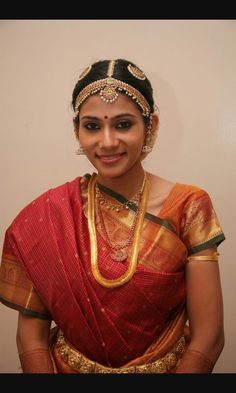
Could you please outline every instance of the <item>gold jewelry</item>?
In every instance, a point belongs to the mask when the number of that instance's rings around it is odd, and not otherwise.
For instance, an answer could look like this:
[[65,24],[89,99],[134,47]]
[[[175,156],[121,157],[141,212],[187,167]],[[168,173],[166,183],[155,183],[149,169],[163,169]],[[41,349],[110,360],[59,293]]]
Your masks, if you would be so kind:
[[152,136],[152,122],[153,118],[151,117],[154,115],[150,114],[148,127],[146,135],[145,143],[142,147],[142,152],[145,153],[150,153],[152,150],[151,142]]
[[193,260],[200,260],[204,261],[205,260],[207,261],[218,262],[218,256],[221,255],[217,252],[214,252],[213,255],[199,255],[193,256],[195,255],[187,257],[188,262],[191,262]]
[[152,151],[152,147],[146,144],[144,145],[143,145],[142,149],[142,153],[150,153]]
[[76,150],[76,154],[79,155],[84,155],[85,153],[85,152],[82,146],[80,145],[78,149]]
[[134,197],[124,203],[120,202],[120,204],[117,200],[117,203],[113,203],[109,200],[107,198],[101,191],[99,188],[98,184],[96,182],[96,200],[98,200],[100,205],[104,206],[107,210],[111,210],[115,211],[119,213],[122,210],[127,210],[129,209],[129,205],[136,204],[138,203],[140,196],[141,192],[142,194],[143,189],[144,181],[141,188]]
[[119,213],[121,210],[125,209],[129,210],[128,209],[127,203],[123,204],[118,204],[120,205],[111,202],[103,196],[97,185],[96,186],[96,198],[99,202],[99,204],[105,206],[107,210],[111,210],[115,211]]
[[112,74],[113,76],[116,61],[114,60],[112,60],[109,62],[107,75],[108,77],[112,77]]
[[55,350],[59,352],[59,354],[65,363],[74,370],[81,374],[105,373],[114,374],[128,374],[132,373],[141,374],[167,373],[176,366],[178,362],[182,357],[185,351],[186,346],[186,342],[184,336],[179,339],[167,353],[160,358],[154,360],[147,363],[135,365],[118,367],[116,368],[105,366],[88,358],[72,346],[65,338],[61,330],[59,332],[55,346]]
[[148,117],[150,113],[151,109],[147,101],[143,95],[136,89],[130,85],[126,83],[112,77],[114,71],[115,63],[115,59],[109,62],[108,69],[107,78],[98,80],[91,83],[84,87],[77,97],[75,103],[75,112],[79,113],[79,108],[86,98],[90,97],[89,96],[99,92],[100,98],[104,101],[108,103],[113,103],[118,97],[118,92],[123,91],[135,101],[141,107],[143,116]]
[[127,250],[133,238],[134,231],[137,220],[138,214],[138,210],[135,214],[135,216],[130,230],[129,235],[126,240],[126,241],[120,244],[115,243],[115,244],[112,243],[108,235],[103,217],[101,209],[98,208],[98,212],[102,229],[103,232],[105,236],[106,240],[109,245],[111,249],[110,255],[112,259],[116,261],[121,262],[127,259],[128,255],[128,250]]
[[130,63],[127,67],[130,73],[135,77],[140,80],[145,80],[146,78],[145,74],[137,67],[133,66]]
[[102,95],[100,95],[107,103],[111,103],[115,101],[118,96],[117,90],[119,91],[123,91],[134,100],[135,100],[137,104],[141,107],[143,116],[148,117],[150,112],[150,107],[147,101],[141,93],[133,87],[126,83],[116,79],[112,78],[107,78],[105,79],[101,79],[91,83],[84,88],[79,94],[76,99],[75,107],[75,111],[78,112],[80,106],[84,101],[89,96],[101,91],[103,89]]
[[94,173],[91,177],[88,186],[88,225],[90,241],[91,263],[92,272],[94,277],[97,282],[103,286],[108,288],[112,288],[117,287],[122,285],[131,279],[136,269],[138,256],[140,239],[147,203],[148,195],[150,184],[148,179],[146,179],[144,186],[142,198],[140,204],[140,208],[138,214],[137,224],[135,229],[133,246],[131,252],[130,263],[127,270],[123,275],[116,279],[107,279],[101,275],[98,266],[98,257],[97,242],[95,222],[95,189],[96,179],[97,175]]
[[187,374],[192,373],[197,374],[195,373],[202,374],[211,374],[215,364],[216,363],[211,360],[203,353],[199,351],[187,348],[182,358],[178,364],[176,368],[176,374],[183,373]]
[[[137,209],[133,220],[132,225],[129,231],[129,235],[126,239],[125,242],[119,244],[115,243],[112,243],[107,232],[105,224],[103,217],[102,210],[99,205],[102,203],[98,203],[98,213],[100,220],[102,230],[107,242],[111,248],[111,252],[110,255],[113,260],[120,262],[125,260],[128,256],[128,248],[130,244],[132,241],[135,228],[137,222],[139,209],[139,205],[141,198],[143,190],[144,185],[146,180],[146,172],[144,172],[144,178],[141,189],[137,193],[134,198],[136,199],[137,205]],[[111,204],[107,202],[107,207],[109,210],[111,205],[112,206],[112,210],[116,210],[117,211],[116,205]],[[129,209],[128,208],[127,204],[121,206],[121,208],[123,207],[127,209]],[[105,198],[101,200],[105,202],[101,205],[105,205],[106,201]],[[130,203],[130,201],[127,202]],[[118,212],[120,211],[119,209]]]
[[78,81],[82,80],[90,71],[92,67],[91,64],[90,66],[86,67],[84,71],[79,75]]

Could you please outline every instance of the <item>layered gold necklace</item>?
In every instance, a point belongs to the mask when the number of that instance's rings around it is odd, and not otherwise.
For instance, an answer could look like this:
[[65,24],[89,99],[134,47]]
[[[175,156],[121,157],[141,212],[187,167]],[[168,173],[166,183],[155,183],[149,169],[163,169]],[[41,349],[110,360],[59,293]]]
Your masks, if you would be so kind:
[[[118,204],[110,201],[105,196],[100,190],[97,181],[95,187],[96,192],[97,212],[100,222],[103,235],[109,245],[111,250],[110,253],[111,258],[115,261],[121,262],[127,259],[129,247],[133,239],[134,231],[136,226],[141,198],[142,197],[143,189],[146,179],[146,171],[144,174],[144,179],[141,188],[137,193],[131,200],[127,200],[123,203]],[[107,210],[115,213],[119,213],[123,210],[129,210],[129,206],[135,206],[136,210],[134,216],[131,227],[124,241],[117,243],[113,238],[112,242],[107,230],[103,215]]]
[[138,256],[140,239],[147,203],[150,183],[145,174],[145,178],[143,186],[143,191],[139,205],[137,213],[136,226],[134,231],[133,244],[130,256],[130,261],[127,270],[123,275],[116,279],[107,279],[101,275],[98,266],[98,258],[97,241],[95,221],[95,193],[96,181],[97,175],[94,173],[91,177],[88,186],[88,225],[90,241],[91,263],[92,272],[95,279],[99,283],[103,286],[108,288],[112,288],[117,287],[122,285],[131,279],[136,269]]

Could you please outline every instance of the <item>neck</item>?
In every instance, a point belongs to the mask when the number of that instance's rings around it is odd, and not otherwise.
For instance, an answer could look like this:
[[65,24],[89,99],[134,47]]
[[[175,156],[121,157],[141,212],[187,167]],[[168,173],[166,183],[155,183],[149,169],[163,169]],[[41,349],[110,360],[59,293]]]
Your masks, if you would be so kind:
[[117,177],[105,177],[101,175],[103,174],[98,173],[97,181],[101,184],[124,196],[127,199],[131,199],[141,189],[144,178],[144,170],[140,162],[140,165],[133,167],[128,171],[122,175]]

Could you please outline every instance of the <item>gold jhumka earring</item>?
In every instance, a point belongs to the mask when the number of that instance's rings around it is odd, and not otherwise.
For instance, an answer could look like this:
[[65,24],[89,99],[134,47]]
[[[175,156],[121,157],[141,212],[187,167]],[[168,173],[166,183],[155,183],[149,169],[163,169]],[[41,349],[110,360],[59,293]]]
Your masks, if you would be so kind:
[[145,143],[142,148],[142,152],[145,153],[150,153],[152,150],[151,142],[152,130],[152,114],[150,114],[149,122],[148,127],[146,134]]
[[85,152],[82,146],[80,145],[78,149],[76,150],[76,154],[79,155],[84,155],[85,153]]

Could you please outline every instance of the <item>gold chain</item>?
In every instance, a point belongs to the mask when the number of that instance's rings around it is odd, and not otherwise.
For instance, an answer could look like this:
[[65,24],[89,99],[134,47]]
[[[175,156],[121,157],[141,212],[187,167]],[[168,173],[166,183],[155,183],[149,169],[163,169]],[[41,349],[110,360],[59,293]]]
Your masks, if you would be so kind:
[[[132,241],[135,228],[138,217],[139,207],[140,202],[142,195],[143,189],[146,179],[146,172],[144,172],[144,179],[141,188],[132,200],[128,200],[125,205],[122,205],[119,210],[116,205],[111,203],[101,196],[97,205],[98,215],[100,219],[101,227],[102,231],[107,242],[112,250],[110,254],[111,258],[116,261],[124,261],[128,256],[128,250],[127,250],[129,246]],[[137,205],[137,209],[134,216],[133,220],[132,225],[129,231],[129,235],[125,241],[119,244],[112,242],[109,237],[104,220],[102,210],[99,205],[104,205],[108,210],[112,209],[118,212],[123,208],[128,208],[128,204],[132,201],[134,204],[134,200]],[[97,182],[96,184],[96,195],[98,189]]]
[[107,197],[103,195],[96,182],[96,199],[100,200],[99,201],[99,204],[104,206],[108,210],[112,210],[118,212],[125,209],[127,210],[129,209],[128,205],[131,203],[137,204],[140,198],[140,195],[142,192],[143,185],[142,188],[138,192],[132,199],[128,200],[124,203],[113,203],[107,199]]
[[[113,244],[108,235],[103,217],[101,209],[98,208],[98,214],[100,219],[101,227],[108,244],[109,244],[112,249],[117,250],[123,249],[128,247],[130,244],[132,240],[135,227],[137,221],[138,213],[138,208],[137,211],[135,213],[135,217],[134,217],[132,225],[130,229],[128,238],[125,241],[125,242],[118,244],[117,243]],[[121,259],[117,258],[119,259],[114,259],[119,261]]]
[[107,279],[101,275],[98,266],[98,257],[97,242],[95,220],[95,187],[97,174],[93,173],[90,179],[88,186],[88,225],[90,241],[91,260],[91,264],[92,272],[96,281],[103,286],[108,288],[112,288],[117,287],[122,285],[131,279],[136,269],[138,256],[140,239],[147,203],[148,196],[150,185],[149,181],[146,177],[143,189],[143,193],[140,204],[140,208],[138,212],[137,224],[135,229],[133,245],[130,258],[130,263],[127,270],[123,275],[116,279]]

